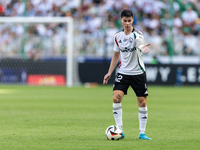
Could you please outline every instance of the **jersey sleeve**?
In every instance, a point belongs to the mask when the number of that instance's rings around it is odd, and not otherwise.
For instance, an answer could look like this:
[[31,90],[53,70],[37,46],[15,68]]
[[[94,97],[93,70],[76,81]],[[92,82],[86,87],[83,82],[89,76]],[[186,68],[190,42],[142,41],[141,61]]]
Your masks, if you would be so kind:
[[144,46],[144,38],[142,32],[140,32],[140,31],[136,29],[134,33],[134,37],[136,42],[136,47],[140,49]]
[[117,33],[114,37],[114,51],[119,52],[120,51],[119,46],[117,39]]

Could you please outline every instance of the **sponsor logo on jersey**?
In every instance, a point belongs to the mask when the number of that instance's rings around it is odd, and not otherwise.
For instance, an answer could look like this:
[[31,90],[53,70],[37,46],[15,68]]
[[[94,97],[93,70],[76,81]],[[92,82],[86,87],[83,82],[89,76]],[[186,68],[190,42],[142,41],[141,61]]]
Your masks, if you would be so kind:
[[122,43],[121,39],[119,42],[120,43]]
[[121,52],[132,52],[136,50],[136,47],[134,47],[130,49],[126,47],[124,47],[126,48],[122,50],[120,49]]

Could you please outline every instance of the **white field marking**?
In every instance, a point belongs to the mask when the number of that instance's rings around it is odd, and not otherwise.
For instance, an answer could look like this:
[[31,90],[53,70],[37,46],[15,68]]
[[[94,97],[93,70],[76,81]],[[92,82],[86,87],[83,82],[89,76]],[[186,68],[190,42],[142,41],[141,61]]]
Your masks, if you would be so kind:
[[13,93],[13,90],[5,89],[0,89],[0,94],[8,94]]

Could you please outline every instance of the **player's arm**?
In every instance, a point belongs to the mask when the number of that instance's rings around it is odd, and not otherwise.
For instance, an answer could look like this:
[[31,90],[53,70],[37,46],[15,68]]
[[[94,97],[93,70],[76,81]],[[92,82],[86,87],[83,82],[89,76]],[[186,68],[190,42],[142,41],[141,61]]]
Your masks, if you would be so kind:
[[149,51],[149,50],[148,46],[152,44],[149,44],[151,43],[144,45],[142,45],[139,47],[143,53],[148,53]]
[[110,79],[111,75],[118,63],[120,55],[120,52],[118,52],[114,51],[114,52],[110,65],[108,72],[104,77],[103,84],[107,84],[108,80]]
[[144,38],[141,32],[137,30],[136,34],[135,32],[135,36],[136,40],[135,38],[136,42],[136,47],[137,47],[144,53],[148,53],[149,51],[149,50],[148,46],[152,44],[149,44],[151,43],[144,45]]

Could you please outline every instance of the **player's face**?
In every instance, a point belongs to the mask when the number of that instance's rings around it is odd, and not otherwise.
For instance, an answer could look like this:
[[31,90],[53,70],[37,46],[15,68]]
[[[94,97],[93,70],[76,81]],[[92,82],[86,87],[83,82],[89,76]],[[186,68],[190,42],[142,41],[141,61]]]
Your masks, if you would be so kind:
[[131,17],[125,17],[121,18],[121,21],[124,29],[128,30],[132,28],[133,18]]

